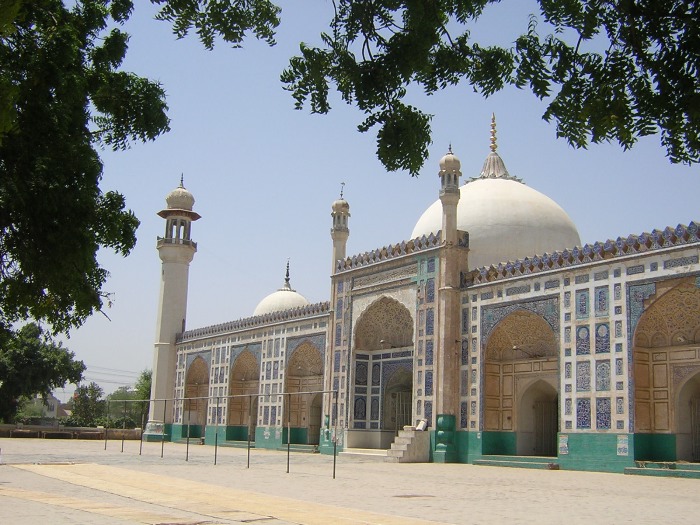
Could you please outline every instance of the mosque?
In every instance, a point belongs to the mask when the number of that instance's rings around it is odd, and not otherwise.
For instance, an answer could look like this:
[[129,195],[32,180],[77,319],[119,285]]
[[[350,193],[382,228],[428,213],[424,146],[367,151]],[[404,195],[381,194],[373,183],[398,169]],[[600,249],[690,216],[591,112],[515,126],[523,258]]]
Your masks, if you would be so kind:
[[195,329],[185,328],[189,266],[198,247],[191,237],[191,224],[198,219],[192,194],[181,185],[166,197],[165,235],[156,242],[163,267],[154,356],[151,412],[145,438],[176,440],[200,436],[206,444],[249,441],[256,447],[277,449],[289,443],[314,447],[324,454],[361,448],[383,450],[394,461],[482,463],[488,461],[545,462],[552,468],[621,472],[641,461],[700,461],[700,241],[696,222],[582,245],[575,225],[560,205],[509,173],[498,152],[492,122],[491,148],[479,176],[462,181],[461,161],[450,151],[439,161],[439,198],[420,217],[409,240],[354,255],[345,253],[350,230],[350,204],[341,197],[331,205],[332,272],[330,301],[312,304],[292,288],[288,271],[282,287],[261,300],[250,317]]

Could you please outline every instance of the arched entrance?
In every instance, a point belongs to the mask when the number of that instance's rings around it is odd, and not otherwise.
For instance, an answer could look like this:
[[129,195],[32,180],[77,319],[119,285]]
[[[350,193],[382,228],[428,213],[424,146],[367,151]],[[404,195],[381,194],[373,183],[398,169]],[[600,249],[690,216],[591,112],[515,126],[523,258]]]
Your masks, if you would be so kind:
[[700,462],[700,372],[697,372],[681,387],[678,400],[676,416],[677,428],[677,459],[683,461]]
[[232,397],[228,401],[227,426],[226,439],[243,441],[250,439],[254,441],[257,416],[259,385],[259,365],[254,355],[248,350],[244,350],[236,359],[230,373],[229,386],[229,393]]
[[361,313],[355,325],[351,370],[353,409],[351,413],[350,427],[346,435],[346,445],[350,448],[364,448],[389,449],[397,431],[416,420],[413,405],[413,343],[414,319],[406,306],[395,299],[384,296],[374,301]]
[[290,429],[289,442],[301,444],[319,444],[322,414],[321,405],[323,397],[319,394],[306,394],[302,392],[318,392],[323,390],[323,362],[319,349],[309,342],[305,342],[294,350],[288,361],[285,382],[285,392],[292,395],[285,395],[285,409],[283,423],[286,431],[288,421]]
[[516,435],[517,455],[549,456],[557,456],[556,446],[558,429],[558,397],[556,388],[543,379],[537,379],[528,387],[520,400],[516,418],[518,425]]
[[498,323],[489,338],[485,349],[484,370],[485,393],[484,400],[484,452],[490,454],[513,455],[556,456],[556,436],[559,429],[558,389],[559,382],[558,349],[557,339],[552,329],[545,319],[527,310],[519,310],[510,314]]
[[700,400],[700,358],[700,291],[695,285],[695,277],[657,283],[656,294],[646,301],[645,309],[636,327],[633,340],[634,386],[634,411],[635,459],[640,460],[671,461],[676,460],[699,461],[700,435]]
[[407,425],[411,425],[412,421],[412,372],[408,369],[398,369],[389,379],[385,388],[382,418],[382,428],[386,430],[393,430],[397,432]]
[[192,363],[189,368],[186,375],[184,416],[183,423],[186,427],[183,431],[183,437],[189,435],[189,437],[203,437],[207,420],[208,395],[209,381],[209,368],[205,360],[201,357],[197,357]]

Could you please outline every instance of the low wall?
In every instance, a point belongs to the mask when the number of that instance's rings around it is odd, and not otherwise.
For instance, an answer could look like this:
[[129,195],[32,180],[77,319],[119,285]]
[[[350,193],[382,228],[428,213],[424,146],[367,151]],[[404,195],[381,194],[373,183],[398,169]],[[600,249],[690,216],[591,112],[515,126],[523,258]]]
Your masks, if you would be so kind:
[[[86,439],[101,440],[105,439],[105,429],[92,427],[66,427],[55,425],[14,425],[2,424],[0,427],[0,437],[5,438],[34,438],[57,439]],[[141,429],[125,429],[111,428],[107,429],[107,439],[118,440],[124,439],[129,440],[141,440]]]

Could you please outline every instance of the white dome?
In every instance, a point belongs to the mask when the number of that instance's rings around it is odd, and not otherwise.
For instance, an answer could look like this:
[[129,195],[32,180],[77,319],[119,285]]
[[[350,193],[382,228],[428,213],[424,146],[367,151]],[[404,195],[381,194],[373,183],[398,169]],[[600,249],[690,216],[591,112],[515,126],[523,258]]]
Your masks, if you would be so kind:
[[287,264],[285,280],[283,287],[265,297],[262,301],[260,301],[254,311],[254,316],[264,315],[266,314],[288,310],[309,305],[308,300],[291,288],[290,284],[289,269],[289,261]]
[[260,301],[254,311],[254,316],[262,315],[275,312],[283,311],[299,307],[307,306],[310,303],[300,294],[293,290],[287,288],[283,288],[270,294]]
[[182,178],[180,183],[181,184],[166,196],[167,209],[192,210],[195,200],[191,192],[184,188]]
[[[564,249],[580,245],[580,238],[574,223],[562,208],[550,198],[509,176],[507,172],[502,178],[480,178],[469,182],[461,187],[457,215],[457,229],[468,232],[470,248],[468,258],[471,269]],[[414,227],[411,239],[436,232],[442,228],[442,205],[438,199],[423,214]]]

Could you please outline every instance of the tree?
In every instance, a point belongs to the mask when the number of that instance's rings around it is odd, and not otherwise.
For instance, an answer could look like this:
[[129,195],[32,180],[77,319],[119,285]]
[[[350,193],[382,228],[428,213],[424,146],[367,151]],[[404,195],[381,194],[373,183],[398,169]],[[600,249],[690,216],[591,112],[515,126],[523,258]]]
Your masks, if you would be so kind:
[[105,402],[102,398],[103,394],[102,388],[96,382],[92,382],[87,385],[79,385],[73,396],[73,406],[71,418],[71,422],[76,426],[95,426],[100,418],[105,414]]
[[[539,11],[523,22],[510,47],[481,45],[471,39],[470,30],[498,0],[334,0],[335,13],[319,48],[304,44],[280,77],[300,108],[309,107],[313,113],[328,113],[332,89],[367,116],[357,129],[364,132],[377,127],[377,155],[388,170],[406,170],[415,175],[426,160],[431,137],[430,116],[407,102],[408,88],[416,85],[429,95],[452,85],[466,84],[487,97],[509,85],[528,90],[548,104],[543,117],[556,123],[557,134],[576,147],[585,147],[591,142],[616,141],[628,149],[639,137],[659,133],[671,162],[699,163],[700,157],[700,0],[536,0]],[[95,261],[96,250],[104,246],[126,256],[134,245],[138,222],[117,192],[100,192],[101,165],[96,145],[125,149],[131,141],[150,141],[169,129],[163,90],[160,84],[121,70],[129,36],[118,27],[133,13],[133,0],[6,0],[0,4],[0,311],[0,330],[29,317],[48,322],[56,332],[78,326],[109,298],[103,288],[108,273]],[[282,10],[270,0],[150,0],[159,7],[158,18],[171,23],[176,36],[183,37],[193,30],[208,49],[219,39],[238,48],[249,34],[272,45]]]
[[135,390],[136,399],[140,400],[144,400],[144,402],[140,403],[142,414],[142,426],[148,420],[150,405],[149,401],[151,394],[152,374],[152,370],[143,370],[136,381]]
[[49,323],[57,333],[78,326],[108,298],[103,289],[108,274],[96,261],[97,248],[106,247],[126,256],[134,245],[138,219],[126,209],[123,196],[115,192],[100,192],[99,183],[103,171],[96,146],[124,149],[132,140],[151,140],[169,128],[163,89],[156,83],[118,69],[126,53],[128,36],[117,27],[107,31],[108,24],[117,25],[127,19],[132,9],[131,1],[86,0],[66,3],[61,0],[3,1],[0,11],[0,180],[0,330],[8,331],[14,322],[31,318]]
[[67,383],[79,383],[86,367],[83,362],[74,360],[74,354],[63,347],[60,342],[54,342],[38,324],[31,323],[22,327],[14,334],[0,333],[0,419],[8,423],[15,416],[20,398],[38,395],[47,396],[54,388],[63,387]]

